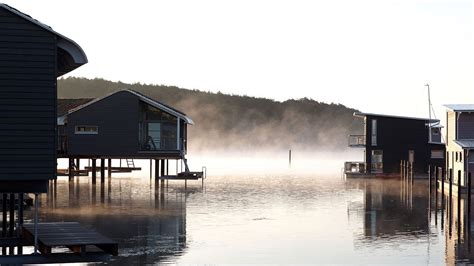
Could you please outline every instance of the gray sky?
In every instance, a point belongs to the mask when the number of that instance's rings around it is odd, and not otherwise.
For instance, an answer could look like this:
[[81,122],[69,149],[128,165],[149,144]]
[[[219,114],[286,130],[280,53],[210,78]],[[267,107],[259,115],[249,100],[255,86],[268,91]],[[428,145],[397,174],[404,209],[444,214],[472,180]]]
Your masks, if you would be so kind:
[[320,101],[340,103],[368,112],[416,116],[428,116],[426,82],[432,87],[432,100],[439,118],[445,115],[441,105],[447,103],[474,103],[474,44],[473,40],[474,20],[472,1],[424,1],[412,0],[386,1],[348,0],[306,1],[294,0],[182,1],[62,1],[44,0],[40,1],[6,0],[6,3],[32,16],[80,44],[89,58],[88,64],[74,71],[69,75],[92,78],[97,77],[118,81],[174,85],[186,88],[272,98],[278,100],[307,97]]

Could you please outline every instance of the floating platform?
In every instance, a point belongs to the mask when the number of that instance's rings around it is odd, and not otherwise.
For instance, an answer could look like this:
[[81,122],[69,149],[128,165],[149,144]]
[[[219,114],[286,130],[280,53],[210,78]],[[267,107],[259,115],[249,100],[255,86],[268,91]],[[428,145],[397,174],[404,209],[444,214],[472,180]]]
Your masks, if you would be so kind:
[[[37,239],[38,237],[38,246],[39,250],[42,254],[47,256],[51,254],[52,248],[57,247],[66,247],[75,253],[79,253],[81,255],[86,255],[87,251],[86,246],[95,246],[105,252],[115,256],[118,256],[118,244],[110,239],[90,229],[85,228],[76,222],[62,222],[60,223],[39,223],[37,228],[38,232]],[[23,236],[29,241],[33,243],[34,241],[34,224],[23,224]]]
[[160,176],[159,179],[176,180],[197,180],[201,178],[203,178],[204,173],[202,172],[182,172],[175,175],[168,175]]

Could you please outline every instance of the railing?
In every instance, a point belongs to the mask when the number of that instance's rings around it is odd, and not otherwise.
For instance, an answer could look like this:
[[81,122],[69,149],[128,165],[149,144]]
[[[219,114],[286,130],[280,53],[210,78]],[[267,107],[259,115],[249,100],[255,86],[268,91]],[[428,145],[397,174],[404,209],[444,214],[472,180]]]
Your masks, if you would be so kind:
[[366,144],[366,136],[364,135],[349,135],[348,144],[351,147],[364,147]]
[[364,162],[345,162],[344,167],[345,174],[346,173],[366,173],[366,163]]

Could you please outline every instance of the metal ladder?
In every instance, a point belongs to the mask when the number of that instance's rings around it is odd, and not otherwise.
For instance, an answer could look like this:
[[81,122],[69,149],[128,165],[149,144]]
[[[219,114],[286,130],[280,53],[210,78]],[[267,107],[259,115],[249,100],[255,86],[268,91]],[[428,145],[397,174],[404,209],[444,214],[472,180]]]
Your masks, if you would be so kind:
[[127,167],[130,168],[135,168],[134,161],[133,159],[126,159]]

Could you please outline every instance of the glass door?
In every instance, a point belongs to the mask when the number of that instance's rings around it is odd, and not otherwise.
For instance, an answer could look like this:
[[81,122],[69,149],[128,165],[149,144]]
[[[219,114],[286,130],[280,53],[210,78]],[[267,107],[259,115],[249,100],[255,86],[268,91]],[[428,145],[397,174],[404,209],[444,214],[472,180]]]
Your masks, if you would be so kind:
[[161,149],[161,123],[157,123],[151,122],[147,124],[147,130],[148,135],[146,145],[147,146],[149,150],[157,150]]
[[383,151],[381,150],[372,150],[371,159],[371,172],[374,173],[383,173]]

